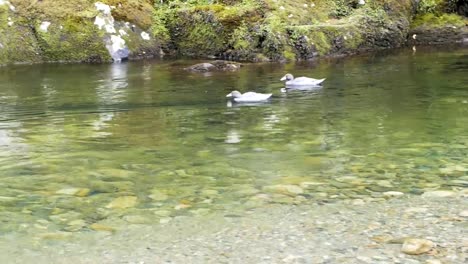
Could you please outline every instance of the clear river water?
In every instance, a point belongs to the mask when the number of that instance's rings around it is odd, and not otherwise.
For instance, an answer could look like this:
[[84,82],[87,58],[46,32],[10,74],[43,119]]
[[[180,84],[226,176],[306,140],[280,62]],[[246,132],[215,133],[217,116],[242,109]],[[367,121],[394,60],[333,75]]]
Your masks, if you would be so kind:
[[[0,69],[0,235],[5,236],[72,233],[117,230],[128,224],[157,224],[166,222],[177,216],[194,216],[217,212],[232,215],[268,204],[328,203],[345,199],[384,199],[392,191],[416,196],[428,190],[446,190],[466,188],[468,184],[468,51],[467,47],[448,49],[406,49],[368,54],[338,59],[323,59],[311,62],[246,64],[238,71],[229,72],[193,73],[183,70],[198,61],[172,60],[141,61],[107,65],[59,64],[7,66]],[[296,75],[327,79],[321,89],[280,92],[283,85],[279,80],[287,72]],[[265,103],[250,105],[228,104],[225,95],[233,90],[274,93],[272,99]]]

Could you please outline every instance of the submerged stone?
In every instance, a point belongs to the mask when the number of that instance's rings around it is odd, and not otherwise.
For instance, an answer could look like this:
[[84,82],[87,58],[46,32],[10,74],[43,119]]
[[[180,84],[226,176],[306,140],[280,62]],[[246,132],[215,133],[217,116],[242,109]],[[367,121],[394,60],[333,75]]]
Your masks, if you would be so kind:
[[197,72],[219,71],[235,71],[240,69],[241,65],[240,63],[228,61],[224,61],[218,60],[219,61],[215,61],[208,63],[201,63],[193,65],[189,67],[185,68],[185,70]]
[[124,216],[123,219],[124,220],[129,223],[136,224],[149,224],[153,222],[152,220],[146,217],[139,215],[126,215],[128,216]]
[[133,207],[137,204],[137,197],[133,196],[123,196],[115,199],[106,206],[106,208],[115,209],[123,209]]
[[422,197],[427,198],[439,198],[454,197],[456,196],[456,192],[452,191],[444,190],[440,190],[436,191],[432,191],[424,192],[422,195]]
[[387,197],[400,197],[404,195],[404,193],[396,191],[387,191],[389,192],[384,192],[383,195]]
[[167,194],[162,192],[158,190],[153,190],[149,196],[148,197],[155,201],[164,201],[168,199],[170,197]]
[[75,196],[82,197],[88,196],[90,192],[90,189],[86,188],[81,188],[69,187],[71,188],[66,188],[56,191],[56,194],[69,195]]
[[97,223],[94,223],[90,225],[90,228],[93,230],[97,231],[101,231],[114,232],[115,230],[115,228],[105,225]]
[[304,192],[302,188],[296,185],[272,185],[270,186],[265,186],[263,189],[264,191],[274,193],[283,194],[291,196],[295,196]]
[[55,233],[43,233],[38,235],[38,236],[40,239],[49,240],[62,240],[70,238],[72,235],[72,233],[66,232],[57,232]]
[[408,238],[404,240],[401,250],[404,253],[412,255],[418,255],[429,252],[429,251],[435,247],[435,244],[431,241],[426,239],[412,238]]

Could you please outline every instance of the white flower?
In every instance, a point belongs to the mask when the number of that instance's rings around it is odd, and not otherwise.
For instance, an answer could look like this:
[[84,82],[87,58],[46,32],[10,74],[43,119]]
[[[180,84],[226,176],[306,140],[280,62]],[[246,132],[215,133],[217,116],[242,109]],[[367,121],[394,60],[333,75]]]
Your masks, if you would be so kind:
[[46,32],[48,31],[48,27],[49,27],[51,23],[47,21],[43,21],[45,22],[42,22],[39,28],[41,31]]
[[141,35],[142,39],[146,40],[150,40],[150,35],[147,33],[143,31],[140,35]]

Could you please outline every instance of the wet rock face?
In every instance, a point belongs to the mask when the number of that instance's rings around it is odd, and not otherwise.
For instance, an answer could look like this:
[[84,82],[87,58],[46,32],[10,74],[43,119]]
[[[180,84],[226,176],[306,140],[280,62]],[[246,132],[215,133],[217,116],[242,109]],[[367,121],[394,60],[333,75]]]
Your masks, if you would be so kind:
[[454,26],[445,26],[447,27],[429,29],[425,28],[417,28],[410,31],[408,43],[415,45],[430,45],[445,44],[468,43],[468,27],[463,27],[459,28]]

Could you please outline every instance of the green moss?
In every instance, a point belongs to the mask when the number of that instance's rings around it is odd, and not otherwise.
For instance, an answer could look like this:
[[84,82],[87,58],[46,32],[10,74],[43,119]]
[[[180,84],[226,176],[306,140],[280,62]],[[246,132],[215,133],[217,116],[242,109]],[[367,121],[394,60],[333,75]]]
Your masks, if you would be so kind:
[[97,29],[91,20],[82,20],[75,18],[70,18],[60,22],[53,22],[49,27],[47,32],[44,32],[39,29],[39,23],[36,27],[37,37],[42,50],[44,59],[48,61],[75,61],[79,62],[83,61],[88,62],[93,62],[110,61],[110,57],[103,41],[104,37],[103,33]]
[[170,40],[170,35],[169,30],[166,26],[166,21],[164,20],[166,16],[165,11],[165,10],[160,9],[155,11],[154,16],[153,23],[150,29],[153,36],[159,40],[161,44],[162,45],[166,45]]
[[331,44],[329,39],[326,33],[318,31],[313,31],[308,34],[308,37],[319,53],[320,55],[324,55],[328,53],[331,49]]
[[178,49],[184,53],[182,54],[198,56],[207,54],[212,55],[218,53],[223,49],[223,45],[225,34],[222,27],[218,21],[212,19],[209,13],[196,13],[188,12],[186,13],[179,13],[179,16],[173,21],[171,21],[170,26],[171,35],[174,36],[173,40]]
[[434,13],[440,13],[440,12],[446,1],[447,0],[421,0],[418,2],[417,13],[421,14]]
[[268,57],[261,53],[257,53],[257,55],[256,53],[253,60],[259,62],[266,62],[270,60]]
[[454,14],[443,14],[439,16],[432,13],[427,13],[425,14],[416,16],[411,25],[413,28],[418,27],[423,27],[438,28],[448,26],[464,27],[468,23],[468,19],[458,15]]
[[348,33],[344,35],[344,47],[347,49],[351,50],[355,50],[359,48],[364,42],[364,39],[362,35],[356,30],[351,29]]
[[[315,51],[322,55],[328,54],[331,49],[331,39],[339,34],[338,30],[334,27],[328,26],[296,26],[294,27],[290,27],[289,29],[292,40],[295,41],[294,46],[300,46],[304,47],[304,44],[308,46],[307,53],[311,53]],[[296,42],[300,40],[307,43],[299,44]]]
[[[18,23],[18,18],[15,13],[10,12],[6,5],[1,5],[0,10],[0,65],[21,62],[38,62],[41,60],[40,55],[40,51],[37,42],[31,29]],[[7,22],[14,22],[10,27]]]
[[287,60],[296,60],[296,55],[288,46],[288,49],[283,52],[283,57]]
[[0,5],[0,30],[3,30],[8,27],[7,23],[8,21],[8,9],[7,5]]
[[[258,1],[249,0],[235,3],[230,5],[220,3],[214,4],[208,4],[203,1],[197,1],[198,4],[190,5],[179,1],[175,1],[165,4],[156,4],[155,19],[156,23],[152,26],[152,31],[155,36],[165,41],[167,45],[177,50],[182,54],[195,56],[214,55],[219,54],[228,48],[234,49],[238,53],[245,53],[252,50],[254,46],[248,41],[255,41],[255,37],[246,25],[254,24],[264,11],[259,8]],[[241,34],[248,34],[242,37]]]
[[152,27],[153,23],[153,13],[154,9],[153,6],[154,0],[124,0],[126,1],[118,0],[100,0],[104,3],[116,7],[112,10],[112,14],[116,20],[121,21],[127,21],[132,23],[146,30]]
[[234,50],[245,51],[252,50],[254,49],[253,45],[256,42],[252,39],[252,35],[248,27],[244,22],[243,24],[236,28],[233,32],[229,41],[230,45]]

